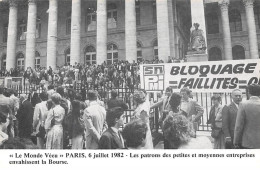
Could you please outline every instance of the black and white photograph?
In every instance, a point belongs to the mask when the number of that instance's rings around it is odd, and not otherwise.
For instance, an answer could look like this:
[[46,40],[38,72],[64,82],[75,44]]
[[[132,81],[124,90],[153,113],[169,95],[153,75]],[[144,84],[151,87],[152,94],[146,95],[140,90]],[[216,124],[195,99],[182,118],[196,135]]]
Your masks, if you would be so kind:
[[[49,155],[56,155],[57,150],[62,153],[66,150],[66,157],[72,150],[84,158],[91,157],[95,158],[118,157],[126,159],[135,156],[131,153],[134,149],[137,157],[145,158],[147,153],[166,152],[173,154],[195,150],[202,153],[209,151],[228,157],[240,156],[257,159],[252,149],[260,150],[260,1],[256,0],[0,0],[0,153],[8,152],[8,164],[39,164],[29,162],[29,153],[20,153],[25,160],[18,160],[19,154],[13,150],[28,150],[32,153],[40,151],[43,155],[47,150]],[[65,162],[52,162],[48,164],[68,164]]]

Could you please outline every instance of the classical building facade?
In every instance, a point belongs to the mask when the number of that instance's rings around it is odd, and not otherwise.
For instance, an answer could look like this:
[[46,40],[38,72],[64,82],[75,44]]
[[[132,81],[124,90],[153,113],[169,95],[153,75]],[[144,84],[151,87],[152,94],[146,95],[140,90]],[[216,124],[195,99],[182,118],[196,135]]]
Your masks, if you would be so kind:
[[248,59],[259,59],[260,44],[260,1],[256,0],[205,0],[205,14],[207,33],[208,52],[209,60],[213,61],[216,60],[225,60]]
[[83,63],[100,64],[104,62],[111,63],[120,60],[136,61],[142,58],[146,60],[151,60],[157,57],[163,61],[167,61],[169,57],[179,58],[183,58],[188,48],[189,34],[191,25],[190,0],[87,0],[3,0],[0,4],[0,58],[1,66],[8,69],[16,67],[24,68],[31,67],[45,67],[52,66],[53,68],[67,64]]

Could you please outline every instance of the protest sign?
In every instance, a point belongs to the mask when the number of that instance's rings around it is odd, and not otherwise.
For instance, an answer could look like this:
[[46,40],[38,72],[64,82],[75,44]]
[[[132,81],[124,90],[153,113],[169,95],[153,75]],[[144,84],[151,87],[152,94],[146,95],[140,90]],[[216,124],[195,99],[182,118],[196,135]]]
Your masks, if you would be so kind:
[[141,87],[147,91],[152,92],[156,92],[165,90],[169,86],[173,88],[173,91],[179,91],[182,87],[187,87],[194,92],[230,92],[235,89],[239,89],[243,90],[248,85],[254,83],[260,84],[260,60],[256,59],[252,59],[248,60],[243,60],[221,61],[209,61],[206,63],[199,63],[195,62],[185,63],[179,63],[145,64],[141,65],[140,70],[141,83]]

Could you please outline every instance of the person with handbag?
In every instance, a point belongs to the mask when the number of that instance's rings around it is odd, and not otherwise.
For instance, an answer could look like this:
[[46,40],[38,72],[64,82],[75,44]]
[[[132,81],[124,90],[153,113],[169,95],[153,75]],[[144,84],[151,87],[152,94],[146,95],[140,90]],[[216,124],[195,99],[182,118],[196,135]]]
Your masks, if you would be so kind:
[[43,92],[39,95],[42,102],[37,104],[36,104],[34,112],[33,121],[33,134],[35,134],[37,138],[37,145],[39,149],[44,149],[46,132],[44,127],[45,121],[47,117],[48,110],[47,105],[48,96],[47,92]]
[[221,104],[221,96],[219,95],[215,95],[211,98],[213,105],[211,108],[209,116],[209,120],[208,120],[207,124],[211,124],[212,131],[211,134],[212,138],[214,138],[214,149],[225,149],[225,146],[224,133],[222,129],[222,111],[223,107]]
[[63,128],[62,124],[65,114],[65,109],[60,106],[61,97],[59,93],[54,93],[51,97],[53,104],[52,108],[48,111],[47,118],[45,122],[45,128],[47,137],[46,142],[46,149],[63,149]]

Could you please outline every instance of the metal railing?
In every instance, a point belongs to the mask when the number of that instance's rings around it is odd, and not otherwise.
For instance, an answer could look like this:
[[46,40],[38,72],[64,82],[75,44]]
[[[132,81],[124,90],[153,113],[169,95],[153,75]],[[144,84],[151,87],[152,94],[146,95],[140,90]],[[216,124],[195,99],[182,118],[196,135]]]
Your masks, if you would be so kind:
[[[101,86],[101,85],[74,83],[73,88],[76,92],[81,94],[82,95],[84,100],[88,91],[93,89],[99,92],[100,98],[100,100],[104,101],[105,105],[107,102],[111,97],[111,90],[116,90],[118,93],[118,98],[124,101],[129,107],[129,109],[125,112],[126,116],[125,124],[126,123],[128,123],[131,119],[135,106],[133,102],[133,93],[137,88],[136,86],[131,88],[128,87],[123,84],[116,87],[109,83],[107,83]],[[209,114],[211,106],[212,108],[211,98],[213,95],[213,93],[194,93],[193,99],[197,101],[204,108],[204,112],[202,117],[201,119],[201,123],[199,126],[199,131],[209,131],[211,130],[210,125],[207,124],[207,120],[209,119]],[[37,93],[41,93],[43,90],[41,86],[31,85],[20,86],[20,85],[13,85],[7,88],[12,88],[16,90],[18,93],[18,95],[23,94],[29,94],[30,88],[34,87],[36,89]],[[156,108],[150,111],[150,121],[151,129],[158,132],[159,128],[160,129],[158,121],[160,117],[159,110],[160,109]],[[230,104],[231,100],[231,94],[229,93],[223,93],[222,96],[222,105]],[[154,98],[150,101],[155,103],[157,98]]]

